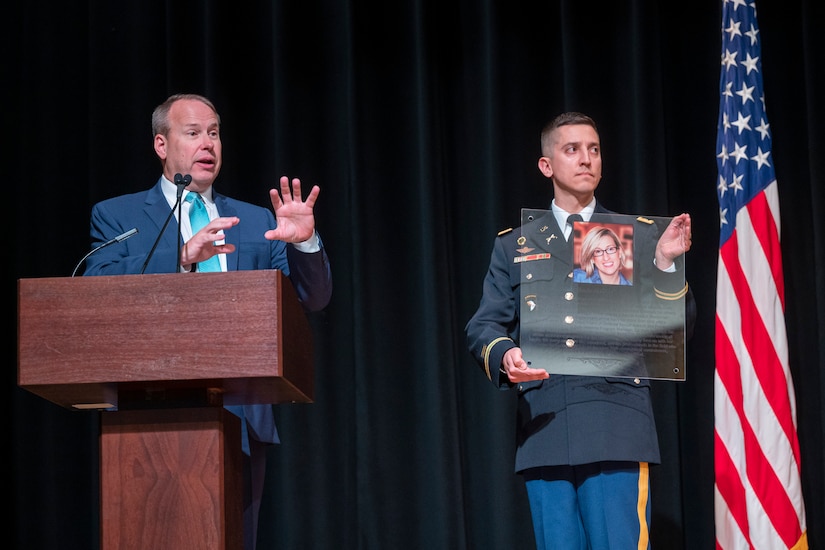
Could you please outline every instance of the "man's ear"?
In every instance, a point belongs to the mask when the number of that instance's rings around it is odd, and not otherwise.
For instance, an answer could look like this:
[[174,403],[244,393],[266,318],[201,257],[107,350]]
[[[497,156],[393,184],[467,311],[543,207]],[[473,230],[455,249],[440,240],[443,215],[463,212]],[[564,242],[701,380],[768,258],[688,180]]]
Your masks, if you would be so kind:
[[156,134],[154,140],[154,149],[156,153],[160,159],[165,160],[167,155],[167,141],[164,135],[160,134]]
[[538,161],[538,167],[542,174],[547,178],[551,178],[553,174],[552,166],[548,157],[541,156]]

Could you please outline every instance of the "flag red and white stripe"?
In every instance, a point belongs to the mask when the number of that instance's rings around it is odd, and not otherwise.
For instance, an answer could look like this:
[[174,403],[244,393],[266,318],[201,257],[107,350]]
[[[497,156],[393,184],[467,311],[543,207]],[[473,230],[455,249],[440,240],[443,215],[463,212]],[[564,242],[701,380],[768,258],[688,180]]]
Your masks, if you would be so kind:
[[760,46],[755,1],[723,0],[722,43],[719,122],[717,139],[718,193],[720,208],[720,240],[717,280],[714,399],[715,523],[717,549],[808,549],[805,512],[800,479],[800,454],[797,434],[795,397],[789,365],[786,334],[784,282],[780,244],[780,218],[778,189],[771,154],[772,141],[763,95]]

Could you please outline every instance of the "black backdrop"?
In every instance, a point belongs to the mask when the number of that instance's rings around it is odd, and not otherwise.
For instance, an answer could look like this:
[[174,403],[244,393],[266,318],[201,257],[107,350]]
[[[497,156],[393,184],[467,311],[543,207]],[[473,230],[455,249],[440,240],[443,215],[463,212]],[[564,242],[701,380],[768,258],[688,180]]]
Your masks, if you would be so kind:
[[[212,97],[222,115],[225,166],[216,186],[227,194],[266,206],[268,190],[283,173],[322,186],[316,218],[333,263],[336,290],[328,310],[311,318],[316,344],[316,403],[276,407],[283,444],[271,449],[260,548],[459,549],[530,549],[533,541],[523,485],[512,472],[514,395],[496,392],[467,355],[462,328],[477,305],[494,235],[518,222],[521,207],[547,208],[552,188],[536,169],[541,125],[563,109],[589,112],[600,124],[606,174],[597,196],[614,210],[659,216],[692,213],[695,245],[688,258],[688,278],[698,299],[699,321],[688,351],[688,381],[656,384],[655,397],[664,463],[653,469],[654,547],[700,549],[713,548],[713,341],[718,220],[715,154],[721,30],[720,0],[672,3],[643,0],[609,2],[457,0],[326,0],[229,2],[224,0],[50,2],[35,0],[3,7],[3,153],[14,267],[6,292],[16,292],[17,278],[67,276],[88,248],[88,217],[93,202],[153,185],[160,173],[151,142],[150,113],[169,93],[192,90]],[[825,66],[825,5],[818,0],[759,1],[765,86],[781,200],[790,359],[795,379],[811,548],[825,548],[823,358],[825,230],[823,189]],[[16,387],[14,333],[8,338],[6,379],[13,497],[11,535],[3,537],[21,549],[93,549],[98,546],[97,413],[66,411]],[[213,322],[192,328],[193,336],[211,337],[231,316],[217,313]]]

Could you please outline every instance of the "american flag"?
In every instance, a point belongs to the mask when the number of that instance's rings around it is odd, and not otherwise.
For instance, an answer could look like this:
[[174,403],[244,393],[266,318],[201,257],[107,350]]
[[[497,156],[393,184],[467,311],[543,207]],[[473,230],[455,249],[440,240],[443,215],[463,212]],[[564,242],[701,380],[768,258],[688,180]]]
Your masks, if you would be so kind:
[[772,139],[765,107],[761,67],[761,50],[755,0],[723,0],[720,99],[717,142],[718,194],[720,209],[720,246],[718,255],[714,396],[715,525],[717,549],[807,549],[806,521],[800,478],[800,454],[796,426],[795,396],[789,366],[785,323],[784,282],[780,244],[780,217],[778,191],[772,155]]

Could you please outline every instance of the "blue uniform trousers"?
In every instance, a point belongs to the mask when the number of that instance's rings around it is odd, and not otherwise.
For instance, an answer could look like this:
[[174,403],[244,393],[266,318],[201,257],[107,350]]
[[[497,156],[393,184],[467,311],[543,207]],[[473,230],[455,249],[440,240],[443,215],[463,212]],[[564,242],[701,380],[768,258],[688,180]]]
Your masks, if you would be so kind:
[[650,548],[649,539],[650,506],[649,489],[649,464],[644,462],[601,462],[574,466],[554,466],[530,469],[523,472],[533,521],[537,550],[642,550]]

